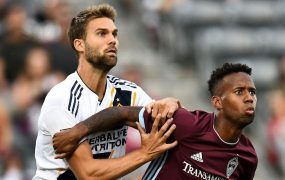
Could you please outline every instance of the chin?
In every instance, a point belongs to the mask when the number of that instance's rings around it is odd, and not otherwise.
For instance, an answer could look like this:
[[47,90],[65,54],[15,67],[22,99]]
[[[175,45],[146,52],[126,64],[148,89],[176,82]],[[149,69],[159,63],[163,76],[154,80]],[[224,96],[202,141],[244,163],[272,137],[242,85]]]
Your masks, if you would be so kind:
[[117,63],[117,56],[110,56],[106,58],[107,62],[105,63],[111,66],[113,65],[114,67]]
[[106,63],[106,69],[110,69],[109,70],[116,66],[117,62],[117,61],[113,62],[110,62]]
[[246,116],[241,118],[242,120],[241,121],[244,125],[245,126],[251,124],[254,120],[254,115],[248,116],[249,115]]

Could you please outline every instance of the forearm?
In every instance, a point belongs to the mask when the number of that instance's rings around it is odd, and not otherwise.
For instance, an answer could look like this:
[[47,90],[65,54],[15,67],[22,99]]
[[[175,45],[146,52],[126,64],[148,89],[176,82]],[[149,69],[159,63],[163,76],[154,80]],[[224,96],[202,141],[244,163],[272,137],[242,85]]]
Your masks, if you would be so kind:
[[102,179],[116,179],[125,175],[133,171],[150,160],[150,159],[140,153],[138,149],[121,158],[115,159],[102,160],[98,160],[98,163],[103,164],[104,164],[104,167],[100,168],[98,171],[94,170],[93,171],[93,176],[97,177],[98,176]]
[[99,161],[96,163],[100,164],[100,168],[94,168],[91,177],[99,177],[99,179],[116,179],[125,175],[133,171],[142,165],[150,160],[150,159],[143,155],[140,151],[141,150],[136,150],[125,156],[117,159],[100,160],[96,160]]
[[135,123],[138,119],[139,113],[142,108],[143,107],[130,107],[125,106],[123,107],[114,107],[105,109],[100,112],[93,115],[84,121],[81,122],[75,126],[75,129],[77,129],[78,134],[81,138],[86,136],[94,132],[103,131],[109,130],[116,127],[120,125],[128,125],[134,127]]
[[[68,162],[73,172],[74,172],[78,179],[112,179],[116,179],[125,175],[131,172],[136,169],[140,166],[149,161],[155,156],[148,154],[141,149],[134,151],[123,157],[118,158],[114,159],[101,159],[103,160],[96,159],[92,159],[91,154],[87,157],[86,154],[90,150],[86,148],[84,156],[82,153],[74,153],[70,159],[68,159]],[[83,151],[85,147],[90,148],[87,146],[83,147],[79,147],[79,151]]]

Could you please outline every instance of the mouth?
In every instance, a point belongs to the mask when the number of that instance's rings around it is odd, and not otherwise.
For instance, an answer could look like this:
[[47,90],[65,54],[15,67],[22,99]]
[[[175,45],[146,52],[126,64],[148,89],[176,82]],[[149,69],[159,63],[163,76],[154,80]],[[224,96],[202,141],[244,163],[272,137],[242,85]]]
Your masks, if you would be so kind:
[[117,49],[115,48],[108,48],[105,52],[109,54],[112,54],[117,55]]
[[252,107],[248,108],[245,110],[246,115],[247,114],[252,115],[255,113],[255,109]]

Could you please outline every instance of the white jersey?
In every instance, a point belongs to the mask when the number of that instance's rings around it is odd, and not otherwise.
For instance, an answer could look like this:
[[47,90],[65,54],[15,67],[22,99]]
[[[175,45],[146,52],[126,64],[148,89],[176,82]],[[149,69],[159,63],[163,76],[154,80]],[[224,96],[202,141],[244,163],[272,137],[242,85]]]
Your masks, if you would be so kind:
[[[52,139],[53,135],[63,129],[70,128],[94,114],[109,107],[116,106],[144,106],[153,100],[137,85],[128,81],[122,80],[111,75],[107,75],[107,81],[105,94],[103,100],[100,102],[97,95],[86,86],[79,76],[77,72],[75,72],[67,77],[64,81],[52,88],[46,97],[42,107],[38,123],[38,134],[36,144],[35,154],[37,169],[34,180],[43,179],[53,180],[56,179],[62,179],[67,171],[68,165],[66,161],[61,159],[55,159],[55,153],[53,148]],[[105,132],[98,132],[88,136],[87,139],[91,147],[93,155],[93,158],[108,158],[112,150],[113,152],[112,158],[119,157],[125,154],[125,149],[127,133],[127,126],[121,126],[113,130]]]

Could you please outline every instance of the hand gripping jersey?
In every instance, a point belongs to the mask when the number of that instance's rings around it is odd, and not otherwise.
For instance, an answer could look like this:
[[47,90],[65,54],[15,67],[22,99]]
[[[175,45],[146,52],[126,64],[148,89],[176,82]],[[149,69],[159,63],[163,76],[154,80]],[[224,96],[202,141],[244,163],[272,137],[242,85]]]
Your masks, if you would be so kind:
[[[173,123],[176,124],[176,128],[171,138],[178,140],[178,145],[161,156],[157,160],[152,161],[144,175],[143,180],[195,180],[224,180],[228,179],[233,180],[252,180],[254,176],[257,165],[257,155],[249,139],[242,135],[237,143],[228,143],[223,141],[219,136],[214,128],[215,114],[201,111],[196,111],[190,112],[181,108],[175,112]],[[140,124],[149,132],[152,126],[152,121],[150,116],[143,110],[140,113]]]
[[[61,130],[70,128],[94,114],[106,108],[114,106],[144,106],[153,100],[139,87],[135,84],[115,77],[110,75],[107,76],[107,82],[104,97],[102,101],[98,101],[98,96],[86,86],[80,78],[77,72],[75,72],[67,77],[64,81],[52,88],[45,100],[42,107],[38,123],[38,134],[36,144],[35,155],[37,166],[36,174],[33,180],[42,179],[46,179],[50,180],[57,179],[64,179],[63,177],[67,177],[66,179],[71,179],[71,177],[65,176],[68,168],[68,163],[64,160],[58,159],[54,159],[55,155],[52,142],[53,135]],[[97,132],[88,136],[87,139],[91,147],[94,158],[108,158],[112,150],[114,151],[112,157],[119,157],[125,155],[125,149],[127,133],[127,126],[122,126],[106,132]]]

